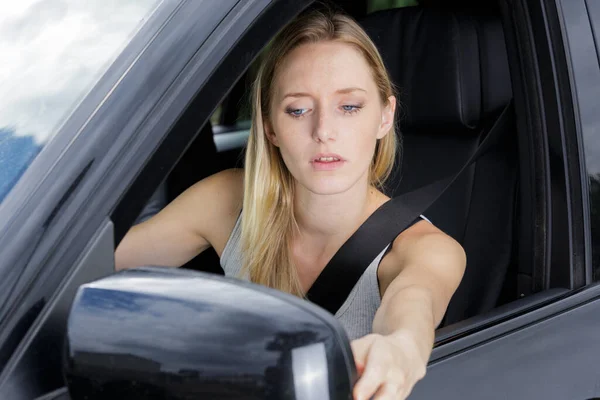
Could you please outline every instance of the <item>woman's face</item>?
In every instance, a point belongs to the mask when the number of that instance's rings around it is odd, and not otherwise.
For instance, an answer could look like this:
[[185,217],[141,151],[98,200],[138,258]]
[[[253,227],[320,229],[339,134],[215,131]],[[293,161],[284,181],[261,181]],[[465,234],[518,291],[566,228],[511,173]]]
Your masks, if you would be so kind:
[[387,104],[383,104],[370,68],[361,53],[351,45],[331,41],[303,45],[295,49],[286,56],[275,75],[269,121],[265,126],[269,140],[279,148],[285,164],[298,183],[315,194],[334,194],[343,192],[357,184],[366,184],[377,140],[385,136],[392,126],[395,107],[395,97],[389,97]]

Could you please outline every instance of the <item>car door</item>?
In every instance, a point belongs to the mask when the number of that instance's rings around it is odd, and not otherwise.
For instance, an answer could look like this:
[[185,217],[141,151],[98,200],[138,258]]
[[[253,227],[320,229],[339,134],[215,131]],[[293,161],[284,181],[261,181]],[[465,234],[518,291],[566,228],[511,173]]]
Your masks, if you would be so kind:
[[[66,317],[76,288],[81,284],[113,272],[115,245],[140,212],[144,204],[222,98],[276,29],[302,9],[307,2],[281,3],[274,8],[269,0],[186,1],[160,0],[140,16],[141,26],[125,47],[20,178],[0,205],[0,272],[3,277],[0,288],[0,399],[33,399],[64,385],[61,371],[62,347]],[[115,11],[116,16],[138,6],[139,2],[120,2],[124,9]],[[56,17],[54,4],[49,3],[50,17]],[[92,7],[105,7],[102,2],[90,3]],[[275,15],[283,17],[279,23]]]
[[600,3],[586,0],[506,1],[503,6],[513,46],[518,49],[519,67],[511,71],[520,90],[515,91],[518,124],[540,134],[544,140],[531,148],[545,159],[547,164],[546,211],[549,267],[544,291],[453,327],[449,330],[439,332],[426,377],[416,387],[410,399],[444,398],[449,399],[481,398],[492,399],[587,399],[600,397],[600,377],[597,366],[600,350],[598,335],[600,331],[600,285],[593,282],[598,280],[599,205],[598,184],[600,145],[600,122],[597,99],[600,92],[599,42],[600,22]]

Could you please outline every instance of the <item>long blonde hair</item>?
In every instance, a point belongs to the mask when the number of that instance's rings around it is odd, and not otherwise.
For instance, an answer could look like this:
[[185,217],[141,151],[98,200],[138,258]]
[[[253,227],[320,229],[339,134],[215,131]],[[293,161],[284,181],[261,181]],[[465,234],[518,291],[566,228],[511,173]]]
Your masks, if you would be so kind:
[[[394,95],[394,89],[381,57],[375,46],[363,29],[350,17],[330,11],[311,11],[301,15],[285,27],[274,39],[265,54],[252,88],[252,123],[246,151],[243,210],[241,225],[241,236],[243,259],[242,273],[247,273],[251,281],[303,297],[304,295],[291,254],[291,240],[297,227],[293,209],[294,179],[288,170],[277,148],[266,137],[264,123],[268,119],[275,72],[286,56],[294,49],[304,44],[326,41],[333,41],[352,45],[360,51],[370,66],[383,103],[388,103],[388,97]],[[390,132],[378,141],[370,168],[369,183],[381,189],[393,169],[398,141],[393,123]]]

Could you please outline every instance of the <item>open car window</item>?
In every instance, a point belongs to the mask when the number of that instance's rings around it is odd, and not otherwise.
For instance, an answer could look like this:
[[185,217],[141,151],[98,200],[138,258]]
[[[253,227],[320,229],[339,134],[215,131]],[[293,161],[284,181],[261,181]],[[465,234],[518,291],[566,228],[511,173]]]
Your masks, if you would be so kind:
[[[546,160],[542,147],[529,147],[528,141],[542,141],[546,132],[523,131],[513,119],[496,146],[461,179],[456,189],[425,214],[432,222],[457,239],[466,248],[468,257],[467,274],[453,300],[441,330],[441,344],[469,332],[487,327],[493,323],[561,297],[572,288],[568,278],[571,265],[540,257],[547,249],[545,210],[550,200],[544,196],[547,188],[532,186],[530,182],[541,182],[548,165],[531,168],[534,159]],[[474,110],[472,122],[445,113],[447,109],[435,107],[453,101],[456,61],[432,44],[419,53],[419,66],[410,63],[417,57],[390,52],[388,43],[383,44],[383,55],[399,84],[400,122],[403,145],[402,165],[391,182],[390,191],[395,196],[408,192],[428,182],[457,172],[486,133],[501,109],[523,93],[511,91],[518,85],[510,74],[520,67],[509,63],[507,52],[516,52],[515,44],[509,40],[498,9],[470,15],[464,10],[452,11],[450,7],[443,10],[459,28],[482,33],[479,42],[459,44],[470,50],[480,46],[480,53],[466,51],[457,53],[468,56],[460,61],[470,69],[460,72],[468,89],[464,94],[465,101],[472,101],[465,110]],[[249,93],[256,66],[256,60],[231,89],[201,131],[165,184],[165,188],[178,186],[177,193],[213,171],[243,166],[243,158],[250,127]],[[412,2],[370,2],[368,16],[385,10],[403,9],[403,24],[410,24],[422,10]],[[444,32],[444,13],[438,13],[435,22],[423,23],[420,40],[436,43],[452,36]],[[207,251],[185,267],[218,272],[220,262],[213,252]],[[518,115],[530,114],[529,119],[541,118],[528,109],[512,109]],[[410,48],[408,35],[401,35],[396,41],[407,40],[406,46],[391,46],[396,49]],[[371,33],[386,24],[370,23]],[[554,213],[565,214],[566,210],[556,207]],[[523,107],[521,100],[512,106]],[[489,109],[478,110],[480,103]],[[408,70],[413,76],[402,76]],[[548,280],[550,272],[557,277]],[[428,8],[423,7],[425,18]]]
[[[359,22],[367,21],[369,32],[377,36],[377,21],[368,16],[399,10],[396,23],[410,24],[421,18],[422,22],[420,41],[435,43],[449,37],[443,29],[454,29],[446,22],[456,23],[460,29],[481,29],[482,55],[466,51],[477,43],[459,42],[468,58],[460,61],[468,67],[455,73],[463,75],[469,91],[463,95],[466,109],[475,110],[472,121],[466,122],[438,105],[445,104],[450,110],[456,105],[451,103],[458,86],[454,86],[455,68],[461,68],[459,62],[432,45],[422,50],[412,50],[418,54],[421,67],[416,68],[409,53],[395,54],[397,48],[411,48],[409,35],[391,39],[383,32],[376,41],[399,90],[400,111],[398,116],[404,151],[398,162],[398,168],[388,186],[390,196],[399,196],[436,179],[440,179],[457,172],[486,133],[501,109],[512,100],[512,83],[509,71],[505,40],[499,15],[493,18],[473,16],[463,17],[451,11],[434,16],[411,1],[369,1],[367,18],[359,18]],[[519,236],[528,229],[518,223],[528,206],[519,198],[520,174],[528,175],[531,171],[520,172],[519,145],[515,120],[500,136],[500,143],[467,172],[449,193],[424,214],[435,224],[459,241],[467,250],[469,263],[463,285],[456,294],[443,326],[447,326],[491,311],[544,290],[530,258],[520,258]],[[188,185],[195,181],[190,175],[198,177],[199,161],[192,165],[185,160],[215,160],[219,169],[242,167],[246,141],[249,133],[251,113],[250,92],[260,56],[248,68],[216,110],[196,141],[206,143],[201,135],[212,135],[217,154],[196,150],[189,150],[171,177],[171,181],[180,182],[182,176],[188,176]],[[210,265],[203,254],[189,268],[219,270],[218,261],[213,255]],[[469,98],[481,85],[483,98]],[[483,63],[481,75],[472,73]],[[479,103],[487,104],[488,109],[479,111]],[[497,60],[494,65],[485,65],[487,59]],[[388,37],[389,42],[382,41],[380,37]],[[472,182],[468,175],[478,177]],[[397,43],[406,41],[405,47]]]

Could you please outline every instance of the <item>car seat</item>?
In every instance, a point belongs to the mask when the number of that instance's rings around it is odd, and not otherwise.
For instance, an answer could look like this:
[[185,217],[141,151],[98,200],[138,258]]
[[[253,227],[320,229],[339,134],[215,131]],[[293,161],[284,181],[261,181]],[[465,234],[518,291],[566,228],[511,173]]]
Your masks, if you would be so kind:
[[[388,185],[390,194],[396,196],[457,172],[475,150],[486,133],[482,127],[511,101],[512,95],[506,48],[501,21],[490,15],[478,16],[436,8],[409,7],[375,12],[359,21],[378,47],[394,83],[398,87],[399,121],[402,142],[398,165]],[[425,214],[434,224],[461,243],[467,253],[467,268],[463,279],[448,308],[444,323],[450,324],[489,310],[516,295],[513,237],[515,218],[518,162],[515,129],[502,133],[502,139],[487,153],[469,168],[455,183]]]
[[[197,182],[211,175],[220,171],[223,167],[221,163],[213,137],[213,133],[211,122],[207,121],[189,147],[184,153],[170,174],[166,182],[167,196],[169,203],[191,186]],[[183,266],[183,268],[196,270],[220,274],[223,274],[217,254],[212,247],[198,255]]]

